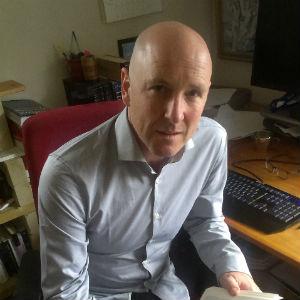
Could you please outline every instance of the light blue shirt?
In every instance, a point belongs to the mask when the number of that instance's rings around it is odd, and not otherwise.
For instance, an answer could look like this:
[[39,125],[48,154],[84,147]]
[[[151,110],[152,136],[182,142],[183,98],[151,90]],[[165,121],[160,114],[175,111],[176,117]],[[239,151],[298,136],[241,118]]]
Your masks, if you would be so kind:
[[217,277],[228,271],[238,271],[249,273],[244,257],[237,246],[230,240],[230,234],[222,213],[223,189],[226,181],[227,169],[227,153],[226,132],[219,124],[210,119],[202,117],[197,130],[192,139],[188,141],[183,150],[157,174],[147,163],[136,141],[127,119],[126,109],[118,116],[114,117],[89,132],[79,136],[64,145],[49,156],[41,175],[39,190],[40,243],[42,274],[42,287],[45,299],[56,299],[75,300],[96,299],[115,300],[128,299],[131,292],[141,292],[149,289],[163,300],[189,300],[187,288],[174,272],[174,267],[169,258],[170,243],[183,224],[189,233],[200,257],[210,269],[214,271]]

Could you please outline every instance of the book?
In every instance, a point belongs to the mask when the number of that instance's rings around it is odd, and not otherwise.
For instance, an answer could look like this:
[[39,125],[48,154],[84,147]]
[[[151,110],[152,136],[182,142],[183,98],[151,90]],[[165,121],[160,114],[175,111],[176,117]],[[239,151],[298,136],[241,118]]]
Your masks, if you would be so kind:
[[5,267],[1,259],[0,260],[0,284],[1,284],[5,283],[8,279],[9,277]]
[[3,264],[9,275],[15,274],[18,270],[23,256],[27,250],[31,249],[31,245],[28,245],[28,241],[27,232],[24,225],[21,220],[19,221],[11,221],[4,224],[0,226],[0,258]]
[[6,269],[6,270],[10,277],[11,276],[17,273],[19,268],[16,260],[13,253],[8,240],[4,241],[3,240],[0,244],[0,258],[2,261]]
[[3,108],[5,112],[7,118],[11,120],[17,124],[21,126],[25,121],[25,120],[31,116],[43,111],[47,110],[48,109],[36,101],[29,99],[21,99],[19,100],[10,100],[2,101]]
[[3,226],[6,230],[8,232],[12,235],[17,233],[21,235],[23,243],[24,243],[26,250],[31,250],[32,248],[29,234],[24,223],[22,219],[18,218],[4,224]]
[[283,299],[282,297],[277,294],[249,291],[244,290],[240,291],[238,295],[236,296],[231,296],[226,289],[218,287],[211,287],[206,289],[200,300],[278,300]]
[[8,240],[10,247],[16,261],[18,266],[20,266],[22,257],[25,254],[26,250],[25,243],[24,245],[23,239],[21,233],[16,233]]

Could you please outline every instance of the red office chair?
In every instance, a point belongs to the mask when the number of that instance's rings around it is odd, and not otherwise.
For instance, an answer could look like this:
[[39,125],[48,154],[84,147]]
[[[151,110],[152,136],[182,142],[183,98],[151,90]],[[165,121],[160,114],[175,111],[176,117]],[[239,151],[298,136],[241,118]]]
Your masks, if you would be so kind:
[[37,190],[41,171],[49,154],[71,139],[95,127],[121,111],[124,107],[123,101],[104,101],[106,102],[101,102],[82,105],[70,106],[54,109],[40,113],[26,120],[22,128],[24,143],[25,154],[35,203],[37,206]]
[[[37,193],[40,174],[47,158],[49,154],[74,137],[79,135],[95,127],[121,111],[124,107],[123,101],[106,101],[96,103],[64,107],[43,112],[29,118],[24,124],[22,128],[26,161],[30,177],[31,184],[36,207],[37,207]],[[29,251],[23,257],[18,275],[15,293],[13,300],[40,300],[42,297],[40,282],[40,260],[38,251]]]

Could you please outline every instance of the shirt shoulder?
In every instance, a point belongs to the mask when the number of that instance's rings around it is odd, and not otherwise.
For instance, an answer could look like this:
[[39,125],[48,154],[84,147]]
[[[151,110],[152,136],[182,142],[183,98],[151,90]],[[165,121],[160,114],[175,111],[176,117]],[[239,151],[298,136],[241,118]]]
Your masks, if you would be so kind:
[[197,161],[199,165],[205,164],[207,165],[211,164],[212,166],[216,160],[220,159],[226,155],[227,147],[227,134],[225,129],[217,122],[212,119],[206,117],[202,117],[194,134],[191,139],[193,143],[192,151],[187,151],[188,155],[193,158],[193,161]]
[[201,117],[198,127],[193,137],[193,140],[199,142],[207,140],[205,139],[214,140],[218,140],[227,141],[227,133],[224,127],[221,125],[216,121],[210,118],[206,117]]
[[201,117],[199,124],[199,128],[204,128],[211,131],[212,132],[218,132],[221,134],[226,136],[227,134],[225,128],[220,124],[216,121],[208,117],[203,117],[205,116]]
[[77,162],[89,160],[94,154],[98,156],[98,160],[101,156],[101,153],[104,153],[107,148],[107,146],[112,138],[112,134],[114,133],[114,126],[117,115],[92,129],[80,135],[73,138],[61,146],[56,150],[50,154],[48,159],[52,159],[57,160],[64,164],[69,165],[74,165],[74,162]]

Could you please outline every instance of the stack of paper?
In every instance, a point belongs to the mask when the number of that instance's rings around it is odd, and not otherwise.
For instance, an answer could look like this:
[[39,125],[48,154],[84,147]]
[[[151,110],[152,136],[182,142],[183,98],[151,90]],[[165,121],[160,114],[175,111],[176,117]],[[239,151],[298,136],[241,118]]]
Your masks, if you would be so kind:
[[248,291],[240,291],[238,295],[236,296],[231,296],[225,289],[216,287],[211,287],[207,289],[206,289],[200,300],[278,300],[283,299],[282,297],[277,294]]
[[207,99],[206,106],[206,108],[210,108],[214,106],[219,106],[228,103],[233,95],[236,91],[236,89],[228,88],[217,88],[215,89],[210,89]]
[[285,127],[281,125],[277,124],[273,125],[277,127],[278,127],[282,132],[290,135],[293,137],[297,138],[300,137],[300,126],[295,126]]
[[222,105],[219,109],[216,119],[226,130],[228,135],[228,139],[233,139],[242,138],[250,135],[257,131],[264,130],[263,122],[263,118],[259,112],[243,111],[236,111],[231,108],[227,103],[226,105]]

